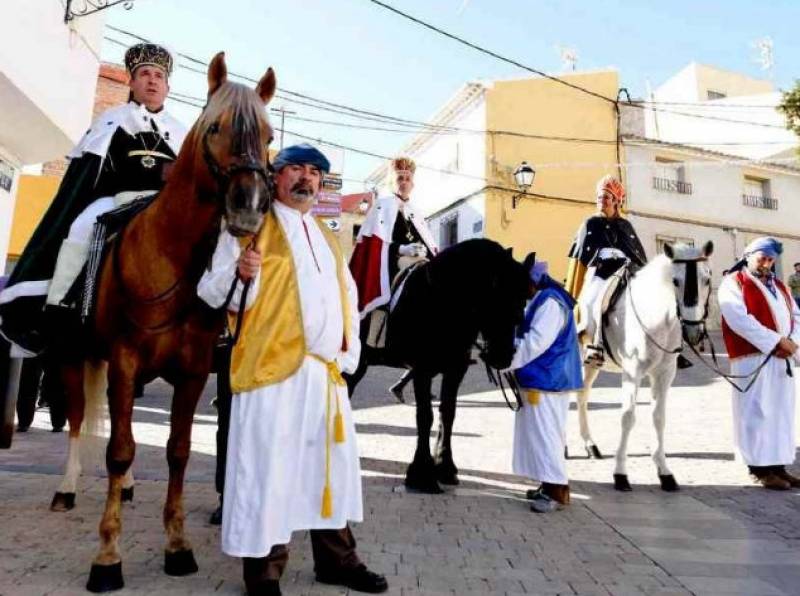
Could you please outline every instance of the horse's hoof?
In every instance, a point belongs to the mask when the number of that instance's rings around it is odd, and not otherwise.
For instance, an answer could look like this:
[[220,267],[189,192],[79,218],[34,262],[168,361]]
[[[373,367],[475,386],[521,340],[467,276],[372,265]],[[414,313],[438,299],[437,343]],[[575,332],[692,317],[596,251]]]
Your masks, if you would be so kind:
[[586,447],[587,454],[589,459],[596,459],[600,460],[605,458],[604,457],[596,445],[592,444],[592,445]]
[[406,477],[405,485],[409,491],[427,494],[441,494],[444,492],[436,480],[425,481],[411,480]]
[[164,570],[167,575],[174,576],[183,576],[198,572],[198,567],[191,549],[186,549],[173,552],[165,552],[165,557]]
[[220,503],[211,515],[208,522],[212,525],[218,526],[222,524],[222,506]]
[[100,593],[118,590],[124,588],[124,582],[122,572],[121,561],[111,565],[92,564],[89,579],[86,586],[87,590],[94,593]]
[[121,502],[132,502],[134,495],[134,486],[129,487],[121,489]]
[[659,475],[659,479],[661,486],[661,490],[668,492],[676,492],[680,490],[680,487],[672,474],[667,475]]
[[29,426],[18,425],[16,432],[20,433],[24,433],[28,431],[29,430]]
[[626,474],[614,474],[614,489],[618,491],[627,492],[631,492],[633,489],[629,482]]
[[454,464],[449,464],[445,465],[437,465],[435,469],[436,474],[436,478],[440,484],[451,486],[459,485],[460,482],[458,478],[458,470]]
[[68,511],[74,508],[76,495],[75,493],[70,493],[56,492],[52,500],[50,507],[51,511],[61,512]]

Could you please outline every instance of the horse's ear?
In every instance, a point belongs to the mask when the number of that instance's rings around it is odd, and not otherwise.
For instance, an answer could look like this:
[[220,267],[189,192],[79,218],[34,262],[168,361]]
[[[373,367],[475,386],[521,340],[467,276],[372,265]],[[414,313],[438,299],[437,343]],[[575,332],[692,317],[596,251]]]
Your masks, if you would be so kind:
[[713,253],[714,247],[713,241],[708,240],[703,247],[703,256],[708,257]]
[[208,97],[211,97],[223,84],[227,82],[227,69],[225,61],[225,52],[218,52],[209,64],[208,75]]
[[276,79],[274,71],[270,66],[264,75],[256,86],[256,92],[266,106],[272,98],[276,89]]
[[672,245],[668,243],[664,243],[664,253],[668,258],[673,259],[674,257],[674,251]]

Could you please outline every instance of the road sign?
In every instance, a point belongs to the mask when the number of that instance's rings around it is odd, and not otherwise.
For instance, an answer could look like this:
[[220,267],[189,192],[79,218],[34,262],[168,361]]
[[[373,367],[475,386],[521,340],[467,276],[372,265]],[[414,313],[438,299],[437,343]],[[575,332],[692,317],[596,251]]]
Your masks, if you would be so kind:
[[339,217],[341,214],[341,204],[318,203],[312,207],[312,214],[319,217]]
[[332,190],[336,191],[341,189],[343,184],[341,178],[337,176],[327,175],[323,177],[322,187],[327,190]]
[[317,203],[337,204],[341,204],[341,194],[334,192],[323,192],[318,192],[317,199]]

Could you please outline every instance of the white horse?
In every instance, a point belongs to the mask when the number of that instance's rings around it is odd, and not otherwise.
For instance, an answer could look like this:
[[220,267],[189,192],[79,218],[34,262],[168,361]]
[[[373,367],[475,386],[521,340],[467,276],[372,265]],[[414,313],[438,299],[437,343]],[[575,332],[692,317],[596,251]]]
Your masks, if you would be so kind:
[[[658,446],[653,455],[662,489],[675,492],[679,487],[666,462],[664,440],[666,397],[677,370],[677,356],[682,346],[682,337],[693,346],[703,339],[711,286],[711,272],[707,260],[713,251],[713,243],[709,241],[700,249],[683,244],[665,245],[665,254],[659,255],[633,276],[623,294],[606,314],[605,335],[609,351],[607,355],[622,371],[623,412],[621,422],[622,432],[616,455],[614,488],[623,491],[632,491],[626,470],[628,440],[635,421],[635,409],[638,390],[644,377],[649,375],[654,403],[653,420],[657,435]],[[591,437],[587,417],[587,408],[592,386],[599,373],[599,369],[587,366],[584,370],[584,388],[578,394],[578,408],[581,435],[590,456],[600,457],[600,453]]]

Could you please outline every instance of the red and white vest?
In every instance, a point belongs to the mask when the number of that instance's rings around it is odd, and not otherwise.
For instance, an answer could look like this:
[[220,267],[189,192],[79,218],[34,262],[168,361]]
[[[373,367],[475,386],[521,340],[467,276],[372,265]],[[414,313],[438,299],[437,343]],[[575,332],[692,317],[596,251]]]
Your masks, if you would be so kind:
[[[774,331],[778,331],[776,322],[767,299],[753,278],[747,274],[744,269],[734,273],[735,280],[741,288],[745,307],[748,313],[764,326]],[[723,337],[729,357],[733,359],[760,353],[760,350],[733,331],[722,316],[722,327]],[[794,321],[791,316],[794,304],[790,294],[781,280],[774,278],[774,282],[779,292],[785,299],[789,311],[793,329]]]

